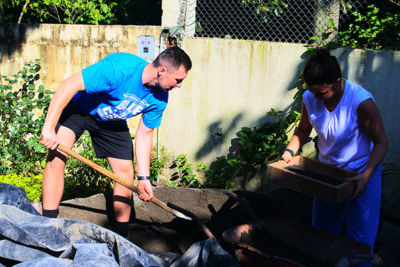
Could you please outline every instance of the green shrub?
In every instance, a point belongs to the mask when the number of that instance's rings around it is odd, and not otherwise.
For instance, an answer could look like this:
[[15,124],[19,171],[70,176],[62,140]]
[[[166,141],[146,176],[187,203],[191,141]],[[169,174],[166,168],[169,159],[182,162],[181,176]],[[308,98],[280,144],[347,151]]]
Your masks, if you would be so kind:
[[9,184],[24,188],[27,195],[29,201],[34,202],[39,201],[41,200],[42,190],[42,181],[43,177],[42,174],[35,175],[31,174],[26,175],[20,174],[10,174],[6,175],[0,175],[0,182]]
[[0,175],[15,173],[26,175],[30,173],[35,174],[41,173],[46,157],[46,149],[38,143],[45,117],[44,111],[46,110],[49,104],[51,91],[44,89],[43,85],[35,85],[39,79],[40,60],[36,59],[35,61],[24,64],[23,68],[14,75],[9,77],[2,75],[0,81],[0,140],[1,144],[0,151]]
[[261,125],[252,128],[244,127],[237,133],[236,146],[233,151],[226,155],[217,158],[217,160],[206,173],[206,186],[211,187],[231,189],[235,186],[234,178],[240,176],[244,176],[245,181],[254,175],[260,167],[266,164],[280,159],[282,153],[286,147],[288,142],[288,138],[287,134],[290,130],[300,118],[300,113],[296,111],[291,112],[288,114],[284,114],[280,111],[276,111],[272,109],[267,114],[269,121]]
[[166,185],[173,187],[183,187],[198,188],[202,187],[202,183],[198,176],[198,172],[205,172],[209,170],[205,164],[201,163],[195,163],[196,170],[193,169],[193,164],[188,163],[187,154],[179,154],[173,162],[171,167],[176,169],[176,172],[173,173],[169,183]]
[[350,24],[348,29],[338,33],[338,40],[339,44],[346,47],[359,48],[384,49],[391,49],[393,50],[400,49],[400,37],[398,33],[400,32],[400,15],[396,13],[384,13],[377,7],[373,5],[369,5],[365,13],[353,12],[352,15],[354,22]]
[[151,181],[158,181],[159,176],[162,171],[162,170],[166,165],[169,159],[168,155],[166,151],[165,147],[161,147],[161,148],[157,153],[157,146],[153,146],[153,151],[151,155],[150,166],[150,177]]

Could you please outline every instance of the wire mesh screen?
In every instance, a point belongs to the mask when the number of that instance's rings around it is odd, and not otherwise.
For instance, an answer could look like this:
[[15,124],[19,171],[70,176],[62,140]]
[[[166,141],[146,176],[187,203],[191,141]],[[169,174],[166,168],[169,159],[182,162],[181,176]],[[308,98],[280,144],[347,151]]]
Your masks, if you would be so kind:
[[195,36],[200,37],[211,37],[267,41],[276,42],[303,43],[311,43],[310,37],[316,36],[320,36],[322,32],[326,32],[334,27],[339,30],[349,26],[351,12],[366,8],[371,0],[353,0],[349,1],[337,0],[263,0],[197,0],[196,7],[196,14],[197,30]]

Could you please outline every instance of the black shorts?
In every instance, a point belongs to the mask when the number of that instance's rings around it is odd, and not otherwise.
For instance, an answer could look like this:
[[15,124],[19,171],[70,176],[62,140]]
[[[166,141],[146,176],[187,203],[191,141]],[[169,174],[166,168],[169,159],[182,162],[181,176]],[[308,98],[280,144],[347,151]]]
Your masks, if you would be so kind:
[[128,160],[133,160],[133,150],[132,139],[126,121],[99,121],[89,114],[80,110],[71,102],[67,106],[62,113],[59,122],[61,125],[70,129],[74,132],[77,140],[86,129],[90,134],[95,152],[97,158],[103,158],[110,157]]

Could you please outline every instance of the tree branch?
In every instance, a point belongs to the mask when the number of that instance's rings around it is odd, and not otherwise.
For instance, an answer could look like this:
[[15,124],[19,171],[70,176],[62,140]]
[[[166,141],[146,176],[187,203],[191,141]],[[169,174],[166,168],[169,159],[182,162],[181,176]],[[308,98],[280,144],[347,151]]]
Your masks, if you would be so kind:
[[24,5],[20,14],[20,15],[18,19],[18,23],[17,21],[18,24],[21,23],[24,12],[25,14],[24,9],[25,11],[28,4],[29,4],[29,0],[27,0]]
[[387,0],[390,2],[396,5],[400,6],[400,0]]

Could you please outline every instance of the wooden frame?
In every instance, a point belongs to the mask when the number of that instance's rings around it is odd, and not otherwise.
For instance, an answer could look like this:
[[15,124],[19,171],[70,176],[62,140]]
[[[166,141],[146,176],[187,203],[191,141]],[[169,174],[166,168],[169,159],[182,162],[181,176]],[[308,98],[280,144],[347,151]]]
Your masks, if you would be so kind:
[[[355,189],[355,184],[353,183],[345,182],[345,179],[357,175],[357,173],[325,164],[321,162],[300,156],[294,156],[289,164],[282,160],[267,165],[267,178],[280,184],[310,195],[323,199],[332,203],[339,203],[351,197]],[[291,167],[299,168],[323,175],[339,181],[338,185],[334,185],[325,181],[303,175],[287,169]]]

